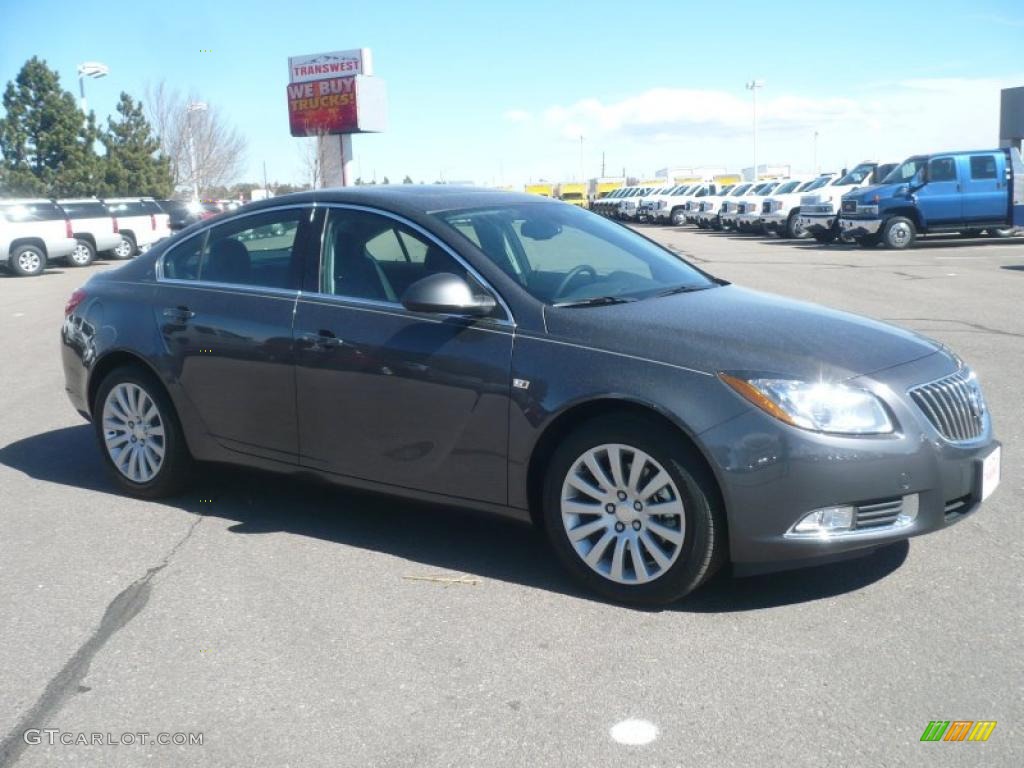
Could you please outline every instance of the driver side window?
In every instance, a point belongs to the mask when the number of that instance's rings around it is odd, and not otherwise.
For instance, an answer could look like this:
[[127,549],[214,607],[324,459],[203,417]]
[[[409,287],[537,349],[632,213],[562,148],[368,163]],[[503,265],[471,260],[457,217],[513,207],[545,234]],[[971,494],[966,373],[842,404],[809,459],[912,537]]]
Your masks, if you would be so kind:
[[949,157],[943,158],[934,158],[929,161],[927,180],[930,182],[957,181],[957,176],[955,158]]

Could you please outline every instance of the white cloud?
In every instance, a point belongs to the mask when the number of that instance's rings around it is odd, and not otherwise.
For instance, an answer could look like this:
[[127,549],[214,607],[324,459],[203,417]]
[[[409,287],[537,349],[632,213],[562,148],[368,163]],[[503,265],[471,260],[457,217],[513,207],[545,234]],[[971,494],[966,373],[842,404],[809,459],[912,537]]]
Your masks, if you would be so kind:
[[532,117],[530,113],[524,110],[518,109],[509,109],[503,115],[504,119],[513,123],[525,123],[531,121]]
[[[812,170],[815,132],[819,133],[819,166],[838,167],[871,157],[898,161],[909,154],[942,149],[993,146],[998,144],[999,89],[1024,84],[1024,73],[1015,76],[984,78],[922,78],[847,86],[824,98],[810,97],[769,84],[758,92],[759,161],[790,163],[795,169]],[[694,89],[654,88],[617,100],[585,99],[540,110],[529,126],[530,138],[551,155],[568,152],[568,143],[584,136],[588,145],[616,154],[616,167],[644,168],[646,173],[667,165],[726,164],[736,168],[749,164],[751,155],[752,113],[750,92]],[[552,168],[552,176],[562,169]]]

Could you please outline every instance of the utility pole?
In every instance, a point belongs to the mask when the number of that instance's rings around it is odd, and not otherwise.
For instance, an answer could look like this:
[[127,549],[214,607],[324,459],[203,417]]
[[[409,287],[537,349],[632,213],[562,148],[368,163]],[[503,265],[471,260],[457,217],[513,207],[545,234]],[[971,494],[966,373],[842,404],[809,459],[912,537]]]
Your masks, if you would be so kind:
[[605,159],[605,153],[606,152],[602,151],[601,170],[601,177],[604,178],[606,174],[605,175],[606,170]]
[[764,87],[764,81],[755,79],[750,81],[746,84],[746,88],[752,92],[753,110],[753,165],[752,182],[758,182],[758,176],[757,141],[758,136],[757,107],[757,90]]

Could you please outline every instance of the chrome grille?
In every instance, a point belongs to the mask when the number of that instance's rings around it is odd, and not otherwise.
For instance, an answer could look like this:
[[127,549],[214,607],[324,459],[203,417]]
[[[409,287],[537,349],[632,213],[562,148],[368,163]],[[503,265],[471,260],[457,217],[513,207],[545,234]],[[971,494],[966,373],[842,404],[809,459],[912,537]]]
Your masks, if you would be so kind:
[[762,203],[762,214],[768,214],[772,212],[772,204],[769,200]]
[[857,202],[854,200],[843,200],[842,202],[841,209],[843,213],[856,213],[857,209]]
[[985,404],[973,373],[968,369],[962,368],[950,376],[909,390],[911,397],[939,433],[949,441],[967,441],[978,437],[983,433]]
[[902,510],[903,504],[902,496],[868,503],[857,504],[854,529],[872,528],[891,525],[895,523]]

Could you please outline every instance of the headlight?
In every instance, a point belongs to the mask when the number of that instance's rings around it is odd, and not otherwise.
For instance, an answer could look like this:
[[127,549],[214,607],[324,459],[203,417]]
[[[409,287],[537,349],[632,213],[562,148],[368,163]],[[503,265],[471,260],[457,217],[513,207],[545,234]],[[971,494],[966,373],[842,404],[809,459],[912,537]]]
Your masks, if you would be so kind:
[[882,402],[872,393],[864,389],[840,383],[814,382],[776,378],[746,378],[720,372],[719,377],[744,398],[774,417],[790,425],[819,432],[862,435],[891,433],[895,428]]
[[859,214],[878,215],[878,205],[858,205],[857,209],[857,213]]

